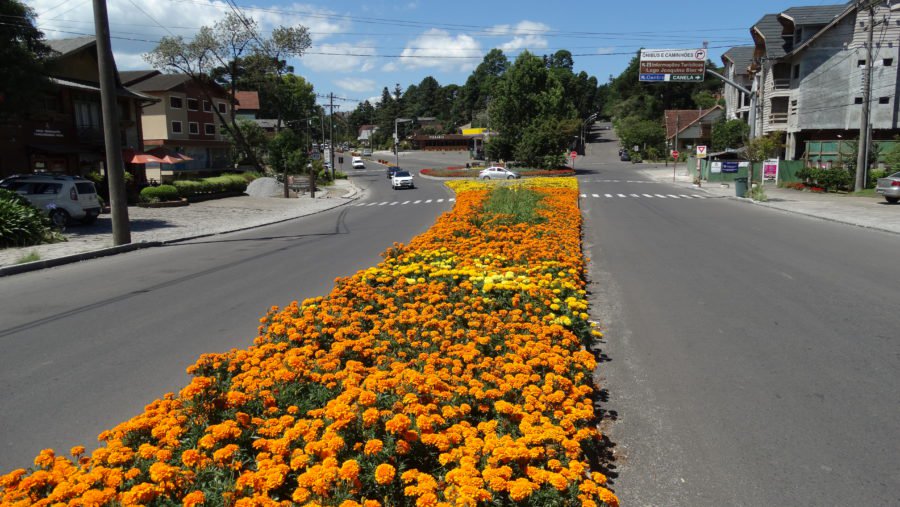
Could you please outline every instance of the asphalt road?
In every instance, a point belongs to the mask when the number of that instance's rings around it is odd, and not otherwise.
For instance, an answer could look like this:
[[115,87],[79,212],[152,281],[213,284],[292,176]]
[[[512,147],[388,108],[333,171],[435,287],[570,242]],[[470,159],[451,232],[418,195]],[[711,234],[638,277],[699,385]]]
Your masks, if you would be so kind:
[[[615,447],[614,488],[625,505],[681,506],[764,505],[900,505],[900,311],[900,277],[895,268],[900,236],[803,217],[722,198],[697,199],[703,193],[647,180],[633,164],[619,163],[614,142],[599,142],[589,146],[587,160],[579,160],[587,254],[593,259],[591,274],[595,316],[607,326],[602,348],[608,359],[598,370],[608,397],[604,427]],[[611,132],[600,131],[602,141],[610,140]]]
[[[0,433],[0,473],[30,465],[35,455],[46,446],[65,453],[72,445],[92,445],[98,433],[140,412],[149,401],[187,384],[186,369],[200,354],[250,346],[259,320],[271,306],[329,293],[336,279],[380,262],[380,253],[396,241],[405,242],[429,228],[439,214],[451,208],[451,195],[439,182],[417,178],[417,189],[392,191],[382,167],[371,163],[367,171],[346,169],[357,185],[367,189],[361,201],[323,213],[257,229],[145,250],[4,278],[0,287]],[[402,166],[415,167],[415,157],[406,157]]]

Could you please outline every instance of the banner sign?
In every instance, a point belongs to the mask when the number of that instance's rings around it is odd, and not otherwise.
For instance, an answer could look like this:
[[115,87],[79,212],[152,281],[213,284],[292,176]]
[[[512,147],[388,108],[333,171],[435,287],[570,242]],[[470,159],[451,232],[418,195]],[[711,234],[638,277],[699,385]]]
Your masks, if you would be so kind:
[[739,168],[739,162],[735,161],[724,161],[720,163],[722,164],[721,171],[723,173],[737,173]]
[[639,73],[639,82],[700,82],[704,81],[707,51],[703,49],[658,49],[656,50],[641,50]]
[[779,159],[770,159],[763,162],[763,181],[777,183],[779,168]]

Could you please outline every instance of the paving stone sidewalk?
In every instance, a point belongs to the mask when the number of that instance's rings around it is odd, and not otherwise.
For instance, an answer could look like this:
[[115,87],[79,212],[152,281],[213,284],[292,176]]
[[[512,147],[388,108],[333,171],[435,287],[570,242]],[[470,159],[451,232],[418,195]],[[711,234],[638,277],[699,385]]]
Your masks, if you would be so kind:
[[[701,188],[693,187],[692,176],[679,172],[674,179],[676,185],[721,197],[727,197],[745,202],[749,204],[767,207],[817,218],[900,234],[900,206],[887,203],[882,197],[860,197],[834,193],[816,193],[766,186],[767,202],[758,202],[736,196],[733,184],[725,187],[718,183],[703,183]],[[643,174],[655,180],[672,182],[672,167],[648,165],[639,169]]]
[[[132,243],[139,247],[143,243],[171,242],[202,236],[236,231],[279,222],[328,210],[348,203],[359,197],[361,191],[347,180],[339,180],[332,186],[318,191],[315,199],[311,199],[308,195],[291,199],[242,196],[193,203],[188,206],[171,208],[145,208],[130,206],[128,210],[131,227]],[[69,227],[64,234],[68,241],[63,242],[0,250],[0,275],[3,269],[18,264],[22,258],[33,253],[40,257],[38,262],[73,257],[113,247],[110,215],[104,213],[92,226],[74,225]]]

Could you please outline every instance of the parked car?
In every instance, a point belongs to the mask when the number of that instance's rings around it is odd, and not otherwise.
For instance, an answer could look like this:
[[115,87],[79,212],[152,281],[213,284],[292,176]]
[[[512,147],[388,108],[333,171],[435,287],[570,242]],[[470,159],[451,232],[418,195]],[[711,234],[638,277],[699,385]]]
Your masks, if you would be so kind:
[[885,197],[886,201],[893,204],[899,202],[900,202],[900,172],[896,172],[884,178],[878,178],[875,192]]
[[396,166],[388,166],[387,169],[387,179],[391,179],[394,174],[395,173],[402,170],[400,167]]
[[401,170],[394,173],[391,179],[391,185],[394,190],[401,188],[415,188],[413,177],[409,172]]
[[368,148],[366,148],[362,150],[362,156],[372,156],[372,150]]
[[85,224],[92,224],[102,211],[94,183],[82,177],[46,174],[34,174],[32,175],[17,175],[6,178],[0,181],[0,187],[20,194],[24,197],[35,207],[39,209],[47,215],[55,226],[62,228],[72,220],[77,220]]
[[620,152],[620,161],[626,162],[631,161],[631,158],[627,150],[623,150],[621,151]]
[[365,163],[361,157],[355,156],[351,158],[353,159],[351,164],[354,169],[365,169],[366,167]]
[[493,166],[485,169],[480,172],[478,177],[482,180],[505,179],[516,179],[521,178],[519,174],[502,167]]

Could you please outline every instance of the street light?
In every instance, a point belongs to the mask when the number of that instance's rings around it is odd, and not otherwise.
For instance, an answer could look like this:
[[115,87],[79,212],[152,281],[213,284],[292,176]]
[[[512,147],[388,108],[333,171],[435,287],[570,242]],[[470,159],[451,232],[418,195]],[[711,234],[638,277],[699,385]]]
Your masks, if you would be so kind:
[[396,165],[399,166],[399,144],[398,127],[399,123],[408,122],[412,122],[415,120],[412,118],[396,118],[395,121],[394,144],[395,153],[396,161]]

